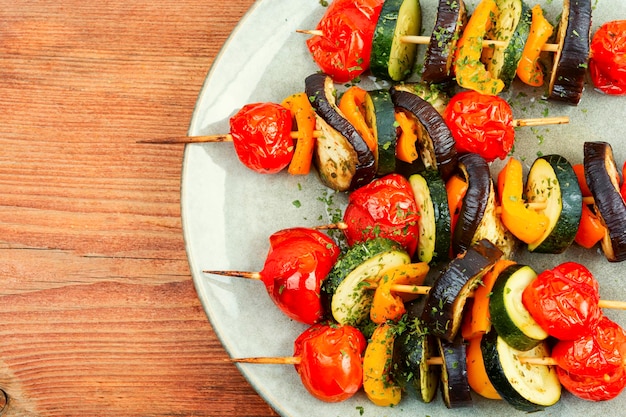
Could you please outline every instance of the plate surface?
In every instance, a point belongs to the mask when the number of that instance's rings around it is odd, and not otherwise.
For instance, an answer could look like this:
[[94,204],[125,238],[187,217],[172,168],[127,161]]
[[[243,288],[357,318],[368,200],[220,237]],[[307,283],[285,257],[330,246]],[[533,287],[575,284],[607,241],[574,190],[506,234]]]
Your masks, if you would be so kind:
[[[181,198],[184,236],[193,279],[205,311],[225,348],[232,357],[263,356],[290,356],[293,352],[293,341],[306,327],[284,317],[272,303],[260,282],[205,275],[202,270],[261,270],[268,249],[268,238],[273,232],[286,227],[319,225],[329,221],[331,212],[342,207],[346,195],[334,194],[321,185],[315,173],[305,177],[292,177],[285,173],[274,175],[258,175],[240,164],[230,143],[187,145],[184,156]],[[199,96],[189,131],[190,136],[228,132],[228,118],[245,104],[260,101],[280,102],[284,97],[304,89],[304,78],[317,70],[305,47],[305,35],[295,33],[295,29],[314,28],[325,10],[318,0],[259,0],[234,31],[212,67]],[[523,159],[526,171],[538,154],[560,153],[573,164],[581,162],[583,141],[602,140],[612,143],[618,165],[626,159],[626,147],[623,142],[623,122],[626,118],[626,98],[603,96],[588,86],[578,107],[546,103],[541,97],[544,91],[527,89],[516,83],[504,96],[512,104],[516,118],[566,115],[570,116],[570,125],[517,129],[514,156]],[[243,365],[239,368],[252,385],[277,412],[284,416],[312,417],[373,415],[400,416],[430,415],[481,416],[525,415],[502,402],[476,398],[474,408],[451,411],[445,408],[439,396],[433,404],[423,404],[408,396],[394,409],[381,409],[371,404],[363,394],[340,404],[326,404],[312,398],[302,386],[293,366]],[[624,299],[626,294],[625,264],[610,264],[600,252],[572,248],[560,256],[523,254],[518,260],[540,271],[568,260],[583,262],[599,280],[603,299]],[[626,406],[626,394],[602,404],[581,401],[564,392],[561,402],[542,413],[547,416],[595,416],[618,415]],[[626,2],[595,1],[594,26],[611,19],[626,18]],[[424,32],[432,30],[437,1],[422,0]],[[543,0],[546,17],[555,22],[563,4],[557,0]],[[626,312],[607,311],[609,317],[626,327]],[[364,87],[382,87],[364,77]],[[494,162],[493,173],[499,172],[501,164]],[[477,1],[465,1],[472,11]]]

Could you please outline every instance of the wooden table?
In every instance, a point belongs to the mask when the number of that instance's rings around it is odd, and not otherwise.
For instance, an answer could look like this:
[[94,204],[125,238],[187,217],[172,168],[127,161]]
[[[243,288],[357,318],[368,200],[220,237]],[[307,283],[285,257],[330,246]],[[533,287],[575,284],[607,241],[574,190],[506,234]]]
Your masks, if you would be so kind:
[[10,398],[5,416],[155,416],[159,415],[230,416],[276,416],[232,365],[223,362],[227,356],[203,312],[190,277],[181,230],[179,192],[183,147],[138,145],[140,139],[185,135],[197,95],[209,68],[226,38],[254,0],[204,0],[14,1],[2,0],[0,10],[0,313],[0,387]]

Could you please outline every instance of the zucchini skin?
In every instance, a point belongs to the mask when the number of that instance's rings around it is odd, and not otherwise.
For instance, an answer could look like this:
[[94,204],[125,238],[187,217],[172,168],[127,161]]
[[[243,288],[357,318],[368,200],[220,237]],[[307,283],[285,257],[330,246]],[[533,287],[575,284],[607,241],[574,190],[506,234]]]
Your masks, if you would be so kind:
[[449,259],[449,253],[451,242],[451,217],[446,192],[445,183],[438,172],[434,170],[427,170],[421,173],[428,185],[430,192],[434,212],[435,222],[435,252],[432,261],[434,262],[445,261]]
[[[481,348],[487,374],[490,381],[500,396],[509,404],[518,410],[530,413],[544,410],[548,405],[543,405],[535,403],[526,398],[519,393],[511,383],[503,366],[498,349],[498,343],[506,343],[501,340],[496,331],[493,329],[482,337],[481,344]],[[557,378],[555,381],[558,387],[558,393],[560,398],[560,385]],[[555,398],[557,402],[559,398]],[[552,370],[553,374],[556,371]]]
[[[372,49],[370,60],[370,72],[377,77],[393,81],[401,81],[409,77],[413,71],[417,50],[417,44],[401,44],[399,37],[405,35],[418,35],[421,29],[421,8],[418,0],[386,0],[383,4],[373,36]],[[414,19],[415,27],[399,26],[408,23],[406,19]],[[398,44],[406,53],[402,56],[396,56]],[[407,12],[413,6],[418,13],[410,17]]]
[[563,252],[570,247],[574,240],[582,214],[582,193],[575,173],[569,161],[561,155],[553,154],[543,156],[537,159],[542,159],[549,163],[553,170],[557,180],[561,193],[561,213],[551,233],[539,244],[533,248],[529,247],[532,252],[558,254]]
[[356,171],[350,183],[350,189],[354,190],[372,181],[376,174],[376,162],[375,157],[365,141],[354,127],[339,113],[332,93],[334,90],[332,78],[325,74],[320,73],[316,73],[306,77],[305,82],[305,92],[309,98],[316,113],[333,128],[346,138],[353,147],[358,159],[356,166]]
[[369,91],[369,95],[372,101],[376,120],[376,135],[378,146],[378,159],[377,176],[383,176],[396,171],[396,164],[395,151],[397,139],[397,134],[395,124],[395,109],[388,89],[379,89],[377,90]]
[[590,53],[590,40],[592,9],[591,0],[564,0],[563,16],[560,25],[566,24],[567,28],[559,28],[560,37],[559,42],[561,46],[554,60],[554,65],[551,77],[548,99],[562,102],[572,105],[577,105],[582,97],[586,72]]
[[[432,143],[432,149],[420,149],[420,154],[426,168],[430,168],[437,169],[444,180],[448,179],[456,167],[458,158],[455,146],[455,142],[451,132],[440,113],[428,102],[420,97],[416,94],[400,90],[392,87],[390,93],[395,106],[411,113],[418,119],[424,130]],[[434,163],[430,161],[425,160],[425,154],[434,153]]]
[[616,188],[606,166],[610,166],[612,170],[616,170],[612,149],[610,144],[606,142],[585,142],[584,147],[584,168],[586,180],[602,219],[608,230],[611,250],[607,251],[605,247],[609,242],[602,242],[605,255],[610,262],[621,262],[626,260],[626,210],[626,204],[620,193]]

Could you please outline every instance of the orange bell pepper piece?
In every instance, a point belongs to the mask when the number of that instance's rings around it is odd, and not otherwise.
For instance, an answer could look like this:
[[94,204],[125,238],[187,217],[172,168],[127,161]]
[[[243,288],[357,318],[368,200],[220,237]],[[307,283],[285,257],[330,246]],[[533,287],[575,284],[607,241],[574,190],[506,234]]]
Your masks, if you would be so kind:
[[363,388],[368,398],[375,404],[379,406],[395,406],[401,401],[401,388],[392,382],[390,375],[392,363],[393,347],[395,336],[395,331],[393,327],[386,323],[380,325],[374,330],[364,354],[363,363]]
[[418,138],[417,133],[418,128],[415,120],[402,111],[395,111],[395,119],[401,130],[401,134],[398,138],[396,145],[396,158],[410,164],[418,158],[418,153],[416,143]]
[[585,248],[590,249],[597,243],[603,239],[608,232],[608,230],[599,217],[592,211],[588,205],[583,204],[581,217],[576,235],[574,239],[576,243]]
[[475,290],[470,309],[466,312],[466,316],[469,316],[467,320],[463,320],[462,335],[464,339],[469,340],[477,337],[488,332],[491,328],[491,324],[489,308],[490,296],[494,285],[500,273],[509,266],[515,264],[513,260],[500,259],[494,265],[491,270],[484,275],[481,280],[481,284]]
[[303,91],[292,95],[283,100],[282,106],[290,110],[298,131],[298,137],[294,151],[294,154],[288,168],[288,172],[293,175],[307,175],[310,171],[314,150],[316,140],[314,134],[316,123],[316,116],[309,99]]
[[542,68],[539,63],[539,57],[543,47],[552,35],[554,29],[544,16],[540,5],[535,5],[532,9],[532,18],[529,35],[516,71],[518,78],[526,84],[536,87],[543,85],[544,79],[544,74]]
[[474,90],[482,94],[491,95],[496,95],[504,89],[504,81],[492,77],[481,61],[482,51],[483,50],[482,43],[486,33],[493,23],[493,17],[498,15],[498,8],[495,0],[482,0],[477,6],[474,12],[470,18],[457,45],[457,51],[454,63],[454,69],[457,81],[460,87]]
[[497,400],[502,398],[497,392],[489,379],[485,368],[484,361],[480,345],[482,336],[482,335],[469,340],[469,344],[466,348],[466,363],[468,382],[471,388],[477,393],[483,397]]
[[377,324],[382,324],[389,320],[394,321],[399,321],[406,312],[404,302],[411,298],[415,298],[416,296],[410,297],[394,294],[391,287],[398,284],[403,285],[413,285],[417,286],[422,285],[429,270],[428,264],[424,262],[418,263],[406,264],[391,268],[382,272],[381,277],[378,281],[378,286],[375,291],[372,304],[370,311],[370,317],[373,322]]
[[520,162],[514,158],[510,158],[507,163],[498,176],[498,188],[501,201],[501,219],[506,228],[515,236],[522,241],[526,243],[530,243],[534,242],[544,234],[549,224],[549,220],[546,215],[527,206],[522,198],[523,190],[523,181],[522,166]]
[[366,97],[368,95],[367,91],[357,86],[352,86],[343,93],[339,102],[339,108],[348,121],[351,123],[367,144],[371,151],[377,154],[377,141],[371,128],[367,123],[365,115]]
[[581,163],[572,166],[573,169],[577,177],[578,183],[582,193],[582,197],[588,197],[592,196],[590,189],[588,187],[584,171],[584,165]]
[[464,179],[457,175],[453,175],[446,183],[446,189],[448,202],[451,218],[451,233],[454,234],[454,229],[461,210],[463,200],[468,188],[468,184]]

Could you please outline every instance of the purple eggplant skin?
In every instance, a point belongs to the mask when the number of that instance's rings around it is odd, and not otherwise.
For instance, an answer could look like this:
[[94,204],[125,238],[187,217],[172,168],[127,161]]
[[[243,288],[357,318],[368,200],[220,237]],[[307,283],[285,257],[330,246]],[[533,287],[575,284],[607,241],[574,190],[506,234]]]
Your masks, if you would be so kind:
[[468,380],[468,375],[466,361],[466,347],[460,335],[452,342],[438,338],[438,345],[441,356],[444,362],[442,369],[441,386],[443,399],[447,408],[452,409],[469,407],[473,407],[473,400],[471,394],[471,389]]
[[558,31],[560,50],[556,53],[550,82],[548,99],[572,105],[577,105],[582,97],[585,79],[590,53],[590,43],[592,8],[592,0],[565,0],[564,3],[562,19]]
[[[393,103],[396,107],[407,111],[415,116],[432,143],[432,146],[427,146],[428,149],[420,149],[420,153],[426,169],[430,168],[438,170],[442,178],[446,180],[451,176],[457,165],[458,158],[454,139],[450,130],[440,113],[429,103],[416,94],[400,90],[392,87],[390,91]],[[434,158],[436,162],[436,166],[431,166],[432,164],[426,160],[424,155],[434,152]]]
[[356,165],[356,171],[350,183],[350,189],[354,190],[371,182],[376,177],[376,162],[374,154],[370,149],[366,142],[350,122],[340,114],[336,105],[334,96],[335,92],[334,85],[331,77],[322,73],[315,73],[305,78],[305,91],[317,115],[319,116],[334,129],[344,136],[352,146],[357,155],[358,162]]
[[452,250],[455,255],[465,252],[470,246],[487,208],[492,184],[491,176],[488,164],[484,158],[474,153],[462,154],[458,159],[458,167],[462,172],[468,184],[468,187],[462,203],[461,210],[452,237]]
[[455,1],[445,0],[440,0],[438,5],[436,21],[427,49],[422,76],[422,81],[427,83],[436,84],[447,83],[453,78],[452,65],[457,42],[460,38],[466,17],[466,9],[462,0]]
[[610,262],[620,262],[626,260],[626,204],[614,180],[617,169],[614,159],[611,145],[606,141],[584,142],[584,158],[583,162],[586,181],[594,199],[595,204],[608,230],[610,245],[610,247],[605,246],[609,244],[606,240],[602,242],[604,252]]
[[455,339],[461,326],[464,307],[467,299],[482,277],[503,256],[503,252],[487,239],[483,239],[471,246],[467,251],[453,259],[440,273],[434,282],[426,298],[421,317],[423,325],[427,328],[430,334],[450,342]]

